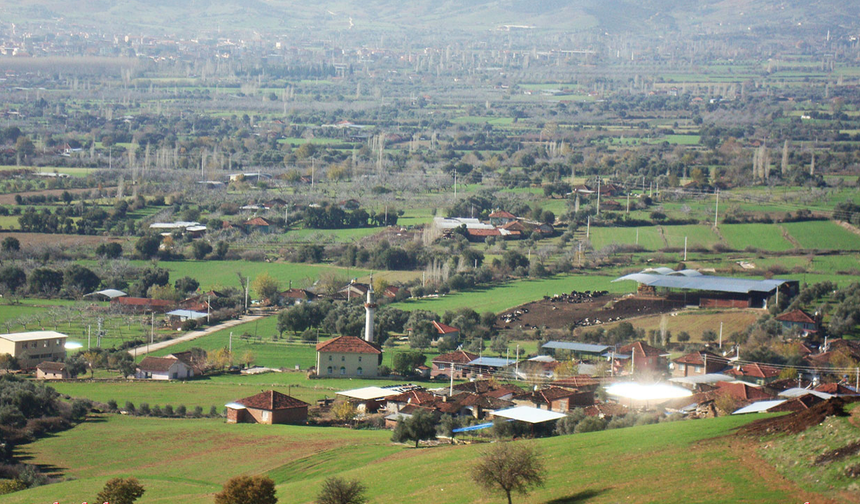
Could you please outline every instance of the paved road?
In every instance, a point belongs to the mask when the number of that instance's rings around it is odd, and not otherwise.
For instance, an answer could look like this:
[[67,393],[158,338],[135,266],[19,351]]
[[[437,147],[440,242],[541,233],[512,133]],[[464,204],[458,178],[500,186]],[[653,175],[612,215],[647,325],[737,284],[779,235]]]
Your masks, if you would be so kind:
[[259,319],[264,317],[256,316],[244,316],[239,319],[230,320],[218,325],[210,327],[204,330],[189,332],[179,337],[172,339],[155,343],[151,345],[145,345],[127,350],[133,355],[142,355],[175,345],[181,342],[193,340],[215,332]]

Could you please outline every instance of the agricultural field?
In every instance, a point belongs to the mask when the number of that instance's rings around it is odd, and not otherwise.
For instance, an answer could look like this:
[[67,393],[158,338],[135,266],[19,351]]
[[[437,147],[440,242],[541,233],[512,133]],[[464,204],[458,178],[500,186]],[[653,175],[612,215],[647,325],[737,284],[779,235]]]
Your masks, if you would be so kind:
[[806,249],[828,249],[848,251],[860,250],[860,236],[849,231],[830,221],[810,221],[808,222],[796,222],[783,224],[787,231]]
[[[61,494],[67,501],[90,500],[110,476],[135,476],[145,485],[145,502],[181,501],[191,503],[208,503],[224,481],[237,474],[267,474],[275,480],[281,502],[312,503],[323,478],[332,475],[359,479],[366,485],[371,502],[388,503],[425,499],[432,493],[435,502],[458,504],[497,502],[497,498],[479,493],[468,477],[470,466],[483,449],[481,444],[415,449],[389,443],[390,431],[246,424],[228,425],[221,420],[178,420],[103,415],[61,434],[37,441],[22,448],[20,454],[46,466],[65,481],[5,496],[4,503],[13,504],[47,501]],[[755,419],[755,415],[669,423],[534,440],[548,469],[546,486],[517,501],[526,503],[579,501],[647,503],[658,496],[661,501],[716,503],[730,501],[785,502],[793,499],[814,500],[813,495],[778,477],[775,470],[761,464],[750,442],[726,437],[733,429]],[[135,450],[134,456],[120,447],[130,439],[146,439],[146,450]],[[265,457],[236,457],[237,446],[246,452],[265,453]],[[175,453],[180,446],[182,457],[163,457],[164,452]],[[706,481],[711,491],[703,493],[699,485]]]
[[744,250],[748,248],[752,248],[770,251],[785,251],[795,248],[793,244],[784,236],[780,225],[768,224],[723,224],[718,227],[720,233],[731,248],[738,250]]
[[[723,344],[730,345],[728,338],[733,332],[742,332],[755,322],[763,314],[758,310],[730,310],[700,313],[700,309],[689,309],[667,314],[633,318],[624,321],[632,324],[634,328],[646,331],[654,330],[659,331],[664,329],[672,333],[673,341],[677,341],[677,334],[685,330],[691,337],[690,341],[694,343],[702,343],[701,334],[708,329],[719,335],[722,323]],[[601,326],[607,330],[618,325],[620,322],[613,322]]]
[[468,307],[479,313],[490,311],[497,313],[540,298],[574,290],[582,291],[589,290],[606,290],[612,292],[625,292],[625,288],[618,284],[609,283],[614,277],[570,275],[559,275],[551,278],[541,279],[524,279],[511,281],[499,286],[480,288],[469,291],[450,294],[436,298],[411,299],[398,304],[397,307],[404,310],[422,309],[439,313],[464,307]]

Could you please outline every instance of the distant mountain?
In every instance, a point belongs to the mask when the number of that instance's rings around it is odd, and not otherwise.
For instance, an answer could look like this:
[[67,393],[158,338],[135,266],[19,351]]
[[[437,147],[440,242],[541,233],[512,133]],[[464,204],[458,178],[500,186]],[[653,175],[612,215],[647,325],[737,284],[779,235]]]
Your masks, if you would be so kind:
[[649,35],[686,35],[779,30],[796,32],[831,29],[835,32],[856,33],[860,30],[860,2],[849,0],[407,0],[324,0],[317,2],[298,2],[291,0],[20,0],[0,8],[0,21],[24,23],[28,21],[70,23],[79,25],[109,27],[107,31],[119,30],[165,32],[190,31],[194,32],[296,30],[325,32],[356,31],[442,31],[479,32],[496,29],[502,25],[523,25],[539,30],[562,31],[599,30],[610,32]]

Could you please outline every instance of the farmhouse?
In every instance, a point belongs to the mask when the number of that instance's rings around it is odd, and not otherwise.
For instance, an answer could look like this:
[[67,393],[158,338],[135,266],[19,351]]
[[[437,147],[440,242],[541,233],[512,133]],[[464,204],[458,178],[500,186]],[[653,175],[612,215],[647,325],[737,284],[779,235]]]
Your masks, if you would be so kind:
[[687,354],[672,361],[672,377],[684,377],[698,375],[702,375],[721,372],[727,366],[727,359],[707,351],[700,351]]
[[474,361],[478,356],[471,353],[460,350],[453,352],[443,354],[433,359],[431,370],[431,378],[435,378],[441,376],[448,378],[453,375],[453,379],[464,379],[469,372],[468,363]]
[[46,361],[39,364],[36,368],[36,378],[42,380],[65,379],[70,378],[66,365],[60,362]]
[[44,361],[61,361],[66,357],[65,344],[68,335],[53,331],[32,331],[27,332],[4,334],[0,335],[0,354],[9,354],[17,359],[21,368],[25,369],[32,368]]
[[317,372],[320,377],[374,377],[378,375],[378,367],[382,361],[382,350],[378,345],[353,336],[340,336],[316,345],[317,355]]
[[646,269],[641,272],[630,274],[617,278],[612,282],[627,281],[637,281],[639,295],[655,295],[658,288],[662,290],[661,294],[672,300],[683,300],[686,305],[694,305],[702,307],[743,308],[767,308],[767,301],[771,297],[787,296],[791,297],[797,294],[799,287],[799,282],[795,280],[756,280],[705,275],[695,270],[674,271],[668,267]]
[[667,354],[663,354],[659,349],[650,346],[641,341],[637,341],[618,348],[614,356],[614,366],[619,373],[630,361],[630,369],[632,373],[639,373],[644,372],[657,373],[666,369],[665,358]]
[[306,424],[307,422],[309,404],[302,401],[276,391],[270,390],[226,404],[227,414],[227,423],[249,423],[274,424]]
[[792,330],[797,329],[805,336],[818,331],[818,321],[803,310],[799,309],[796,309],[779,315],[775,318],[785,329]]
[[187,364],[174,356],[160,357],[147,356],[137,365],[135,373],[135,379],[169,380],[182,379],[193,377],[194,374],[192,368]]
[[432,325],[436,330],[439,337],[447,337],[454,341],[458,341],[459,339],[460,329],[435,321],[432,321]]

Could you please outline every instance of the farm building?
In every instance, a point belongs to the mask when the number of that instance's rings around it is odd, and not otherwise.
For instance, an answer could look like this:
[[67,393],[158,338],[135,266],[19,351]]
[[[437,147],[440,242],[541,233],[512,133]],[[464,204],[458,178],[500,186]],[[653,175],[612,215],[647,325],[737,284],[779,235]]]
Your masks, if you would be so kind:
[[227,404],[227,423],[293,424],[307,424],[308,410],[309,404],[302,401],[276,391],[270,390]]
[[174,356],[160,357],[147,356],[138,364],[135,374],[135,378],[140,379],[167,380],[191,378],[194,374],[192,367],[187,364],[182,360]]
[[778,315],[776,318],[784,328],[790,330],[797,329],[805,336],[818,331],[819,326],[819,322],[815,317],[811,316],[802,309],[797,309]]
[[39,364],[36,368],[36,378],[42,380],[65,379],[71,378],[65,364],[60,362],[45,361]]
[[549,341],[540,347],[550,355],[555,355],[556,351],[561,350],[568,351],[575,357],[579,359],[599,358],[603,354],[608,351],[611,347],[604,345],[598,345],[574,342],[554,341]]
[[766,308],[768,299],[772,297],[787,296],[792,297],[798,293],[799,282],[795,280],[756,280],[706,275],[694,270],[675,271],[665,267],[661,268],[650,268],[638,273],[628,274],[612,281],[634,281],[638,283],[638,294],[643,295],[657,295],[657,288],[662,290],[661,294],[668,299],[678,300],[682,299],[686,305],[694,305],[702,307],[746,308]]
[[65,346],[67,335],[53,331],[33,331],[27,332],[4,334],[0,335],[0,354],[8,354],[17,359],[21,368],[25,369],[34,367],[45,360],[58,361],[64,360],[66,355]]

